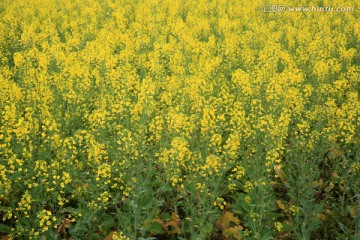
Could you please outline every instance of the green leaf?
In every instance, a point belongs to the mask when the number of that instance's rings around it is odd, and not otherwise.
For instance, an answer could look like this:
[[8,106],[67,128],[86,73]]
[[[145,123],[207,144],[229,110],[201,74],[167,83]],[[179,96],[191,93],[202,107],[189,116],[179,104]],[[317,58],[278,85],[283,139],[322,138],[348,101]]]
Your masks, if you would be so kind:
[[0,212],[7,212],[12,211],[12,208],[10,207],[4,206],[0,206]]
[[127,212],[131,211],[132,208],[131,204],[131,200],[127,198],[126,198],[123,203],[123,204],[122,208],[123,206],[123,211]]
[[88,231],[88,228],[86,226],[77,224],[73,227],[70,227],[69,230],[69,232],[71,236],[72,237],[76,239],[78,239],[75,237],[77,237],[81,238],[79,237],[85,236]]
[[240,203],[242,207],[245,211],[249,211],[249,205],[246,201],[245,199],[240,199]]
[[144,229],[148,232],[150,232],[152,234],[163,234],[164,232],[163,226],[158,222],[150,221],[148,222],[147,222]]
[[66,213],[75,214],[79,212],[74,208],[70,207],[66,207],[64,208],[59,211],[61,215],[62,214]]
[[248,203],[245,200],[246,195],[242,193],[240,193],[233,197],[234,201],[234,202],[231,206],[234,212],[239,211],[244,212],[248,212],[250,207]]
[[143,198],[141,202],[142,204],[142,208],[147,210],[148,209],[152,208],[152,207],[154,204],[154,198],[151,196],[147,196]]
[[0,233],[10,233],[11,231],[11,227],[3,224],[0,224]]
[[261,238],[259,239],[264,240],[270,240],[274,239],[274,238],[272,234],[271,230],[267,229],[263,230],[260,232]]
[[102,230],[106,232],[110,230],[110,229],[116,225],[114,218],[110,215],[108,214],[104,214],[100,217],[99,222],[101,231]]
[[171,218],[170,214],[167,212],[166,212],[163,217],[162,220],[165,222],[170,220]]

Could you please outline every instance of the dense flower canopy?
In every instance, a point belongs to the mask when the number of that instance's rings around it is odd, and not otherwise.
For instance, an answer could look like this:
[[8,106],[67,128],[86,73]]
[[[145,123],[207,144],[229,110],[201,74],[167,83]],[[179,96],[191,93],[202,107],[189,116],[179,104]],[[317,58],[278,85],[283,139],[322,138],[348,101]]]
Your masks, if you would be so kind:
[[[336,235],[339,239],[360,237],[359,175],[360,167],[360,112],[359,43],[360,36],[359,3],[355,1],[283,1],[285,12],[267,12],[263,1],[209,0],[32,0],[2,0],[0,5],[0,235],[22,239],[102,239],[107,236],[113,239],[315,239],[328,239]],[[291,11],[290,6],[320,7],[325,6],[348,8],[354,11]]]

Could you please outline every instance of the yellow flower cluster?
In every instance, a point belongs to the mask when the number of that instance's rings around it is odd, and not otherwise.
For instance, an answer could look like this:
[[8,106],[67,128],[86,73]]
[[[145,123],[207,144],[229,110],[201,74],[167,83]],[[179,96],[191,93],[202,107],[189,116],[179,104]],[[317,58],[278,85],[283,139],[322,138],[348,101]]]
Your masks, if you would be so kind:
[[56,219],[55,217],[51,217],[52,215],[53,214],[49,211],[47,210],[43,210],[37,214],[37,217],[39,221],[39,227],[40,227],[42,232],[44,232],[48,231],[50,226],[53,224],[54,223],[51,223],[56,221]]
[[219,197],[219,198],[216,199],[216,201],[214,201],[213,205],[219,207],[220,210],[224,210],[226,206],[227,203],[226,202],[224,199]]
[[123,234],[124,233],[120,231],[118,232],[114,232],[112,235],[112,239],[115,240],[129,240],[131,239],[127,237]]
[[18,211],[22,211],[27,219],[28,217],[29,219],[29,212],[32,208],[31,203],[32,203],[32,199],[31,195],[27,191],[22,197],[20,201],[18,203],[18,207],[15,209]]

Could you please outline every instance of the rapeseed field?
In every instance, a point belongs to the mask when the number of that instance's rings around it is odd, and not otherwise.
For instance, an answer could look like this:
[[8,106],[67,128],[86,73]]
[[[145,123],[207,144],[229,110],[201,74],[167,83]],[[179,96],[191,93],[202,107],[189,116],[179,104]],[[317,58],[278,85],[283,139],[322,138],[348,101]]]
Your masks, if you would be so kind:
[[163,239],[217,240],[224,239],[305,239],[360,239],[360,36],[359,1],[343,0],[333,1],[323,0],[277,1],[201,0],[0,0],[0,239],[106,239],[140,240]]

